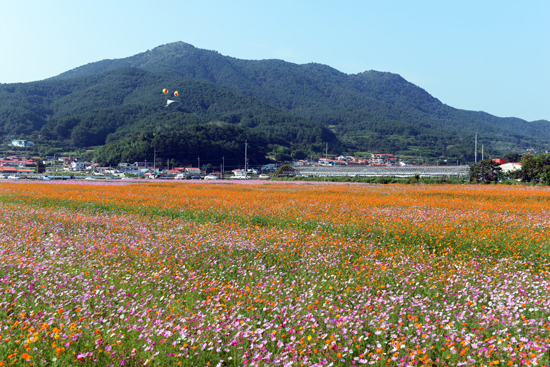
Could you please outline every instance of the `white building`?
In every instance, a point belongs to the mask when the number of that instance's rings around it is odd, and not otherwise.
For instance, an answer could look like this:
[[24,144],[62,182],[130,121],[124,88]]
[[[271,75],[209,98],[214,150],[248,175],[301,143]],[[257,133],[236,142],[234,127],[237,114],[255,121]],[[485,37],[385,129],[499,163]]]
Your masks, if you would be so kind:
[[509,173],[514,171],[521,170],[522,166],[522,164],[520,163],[506,163],[499,166],[497,166],[501,168],[501,172],[504,173]]
[[84,162],[80,161],[73,161],[72,163],[71,161],[70,167],[72,171],[84,171],[86,167],[86,165]]

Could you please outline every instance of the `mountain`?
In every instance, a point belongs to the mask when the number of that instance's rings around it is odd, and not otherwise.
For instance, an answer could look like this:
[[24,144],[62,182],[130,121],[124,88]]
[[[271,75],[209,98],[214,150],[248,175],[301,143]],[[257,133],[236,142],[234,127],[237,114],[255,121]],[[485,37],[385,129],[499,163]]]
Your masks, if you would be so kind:
[[[550,140],[550,121],[529,122],[518,118],[499,118],[483,112],[464,111],[445,105],[425,91],[396,74],[371,71],[349,75],[325,65],[317,64],[299,65],[278,60],[242,60],[222,55],[215,51],[203,50],[182,42],[175,42],[123,59],[98,61],[74,69],[44,81],[20,84],[0,84],[0,134],[30,136],[45,144],[78,147],[128,145],[122,140],[140,135],[148,145],[155,139],[147,134],[170,134],[185,130],[187,134],[200,134],[203,138],[214,131],[210,127],[202,130],[191,126],[215,126],[225,129],[227,125],[215,125],[216,121],[234,125],[243,130],[227,132],[230,136],[253,135],[265,146],[265,154],[288,158],[290,154],[299,157],[322,152],[327,141],[332,153],[365,151],[466,160],[473,160],[473,136],[477,132],[488,156],[545,148]],[[164,98],[159,91],[164,87],[180,91],[179,103],[162,109]]]
[[317,64],[298,65],[278,60],[242,60],[222,55],[215,51],[203,50],[182,42],[175,42],[125,59],[100,61],[83,66],[59,75],[56,79],[67,79],[130,66],[177,78],[198,80],[215,84],[262,101],[280,110],[321,123],[330,128],[350,146],[360,150],[388,148],[395,152],[407,153],[422,152],[427,155],[472,156],[473,135],[477,132],[484,143],[487,150],[496,154],[514,150],[521,151],[527,148],[543,149],[550,138],[550,121],[529,122],[518,118],[499,118],[483,112],[464,111],[445,105],[425,91],[396,74],[371,71],[349,75],[325,65]]
[[[305,156],[310,149],[323,150],[326,142],[330,142],[334,149],[343,147],[333,133],[319,123],[285,113],[257,100],[208,83],[177,79],[132,67],[124,67],[102,73],[63,80],[53,79],[30,83],[0,85],[0,121],[4,121],[3,134],[13,137],[22,134],[43,146],[71,149],[113,145],[114,148],[101,150],[101,162],[115,164],[120,159],[135,159],[152,157],[155,150],[162,156],[174,160],[174,164],[191,164],[196,161],[197,155],[207,157],[215,151],[205,144],[195,145],[196,150],[189,157],[185,151],[174,146],[179,141],[168,135],[185,132],[189,141],[210,139],[228,148],[219,150],[219,160],[225,155],[229,162],[235,158],[236,148],[222,143],[237,136],[242,138],[241,150],[244,150],[244,141],[249,139],[258,143],[254,152],[263,152],[263,158],[254,158],[261,164],[267,153],[289,159],[291,155]],[[123,154],[115,155],[124,139],[136,140],[138,136],[150,146],[146,148],[142,145],[134,158]],[[160,92],[165,85],[178,85],[180,95],[177,102],[165,109],[166,99]],[[173,145],[162,144],[156,150],[154,135],[163,134]],[[225,137],[213,131],[211,124],[227,133]],[[227,125],[238,125],[238,129],[233,129]],[[238,153],[238,159],[242,160],[244,154]],[[105,152],[110,152],[110,157],[105,156]],[[205,129],[196,128],[208,125]]]

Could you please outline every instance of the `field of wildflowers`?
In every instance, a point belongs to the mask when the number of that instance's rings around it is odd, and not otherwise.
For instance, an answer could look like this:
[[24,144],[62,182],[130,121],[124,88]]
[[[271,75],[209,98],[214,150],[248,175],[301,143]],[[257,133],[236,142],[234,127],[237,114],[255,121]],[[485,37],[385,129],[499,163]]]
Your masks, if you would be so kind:
[[128,366],[154,365],[211,366],[415,366],[550,365],[550,330],[549,227],[550,189],[531,187],[395,185],[343,185],[272,183],[258,184],[186,183],[91,184],[2,182],[0,190],[0,365],[57,366],[75,365]]

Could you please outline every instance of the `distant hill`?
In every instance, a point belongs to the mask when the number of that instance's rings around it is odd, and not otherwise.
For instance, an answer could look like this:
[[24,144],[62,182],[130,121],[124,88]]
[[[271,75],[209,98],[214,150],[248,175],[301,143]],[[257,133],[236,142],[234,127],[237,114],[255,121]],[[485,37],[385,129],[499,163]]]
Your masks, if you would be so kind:
[[[473,136],[477,132],[488,156],[534,149],[545,149],[550,141],[550,122],[544,120],[531,122],[516,118],[499,118],[483,112],[464,111],[445,105],[425,91],[396,74],[371,71],[349,75],[322,64],[299,65],[278,60],[242,60],[222,55],[215,51],[202,50],[182,42],[175,42],[123,59],[98,61],[74,69],[47,80],[32,83],[0,85],[0,130],[5,136],[25,134],[48,144],[82,147],[120,144],[124,138],[146,133],[163,134],[219,121],[238,126],[246,133],[261,134],[268,155],[288,158],[322,153],[327,141],[332,153],[367,151],[464,160],[473,160]],[[180,104],[162,108],[164,98],[159,91],[164,87],[181,91]]]
[[442,155],[472,158],[472,138],[477,131],[488,152],[500,153],[512,150],[522,151],[526,148],[542,148],[550,140],[550,121],[528,122],[518,118],[499,118],[483,112],[464,111],[445,105],[424,90],[408,82],[397,74],[368,71],[353,75],[344,74],[328,66],[317,64],[298,65],[278,60],[242,60],[222,55],[215,51],[203,50],[182,42],[176,42],[124,59],[99,61],[72,70],[55,77],[61,79],[103,72],[125,66],[132,66],[173,77],[198,80],[213,83],[262,101],[283,111],[321,123],[335,131],[338,136],[356,149],[384,149],[405,154],[419,152],[428,155]]
[[[0,119],[4,135],[25,135],[45,146],[62,146],[68,149],[120,144],[119,140],[158,134],[172,134],[176,132],[197,133],[203,141],[208,138],[204,133],[213,133],[212,129],[198,129],[192,127],[217,123],[218,129],[232,132],[225,137],[214,133],[209,139],[229,139],[236,134],[243,137],[241,150],[244,150],[244,140],[250,139],[262,146],[250,151],[263,152],[263,162],[267,153],[278,154],[289,159],[294,154],[305,156],[310,149],[324,150],[325,142],[330,142],[332,149],[343,149],[334,133],[319,123],[285,113],[257,100],[208,83],[191,80],[181,80],[131,67],[124,67],[107,72],[64,80],[48,80],[30,83],[0,85]],[[189,157],[182,153],[174,154],[178,147],[165,145],[156,150],[165,157],[171,151],[169,158],[180,164],[190,164],[196,161],[197,155],[209,156],[213,150],[206,148],[197,150]],[[166,100],[161,91],[164,86],[178,85],[180,96],[174,99],[179,101],[165,108]],[[108,151],[114,154],[118,149],[106,149],[101,155],[101,162],[114,164],[122,156],[106,156],[104,152]],[[143,154],[138,154],[134,159],[147,155],[150,149],[141,147]],[[225,152],[229,162],[235,152],[233,148]],[[238,125],[240,129],[232,130],[226,125]],[[188,135],[189,142],[196,138]],[[151,156],[155,146],[150,146]],[[152,142],[152,138],[141,141]],[[239,153],[239,159],[245,154]]]

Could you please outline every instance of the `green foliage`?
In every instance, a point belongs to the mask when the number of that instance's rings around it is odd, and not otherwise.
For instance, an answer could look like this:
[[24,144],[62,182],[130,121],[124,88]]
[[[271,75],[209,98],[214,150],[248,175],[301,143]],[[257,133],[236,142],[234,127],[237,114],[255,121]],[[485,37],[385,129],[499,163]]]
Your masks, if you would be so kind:
[[[540,149],[550,137],[550,123],[546,121],[527,122],[516,118],[498,118],[482,112],[462,111],[443,104],[428,93],[395,74],[370,71],[354,75],[345,74],[327,66],[316,64],[297,65],[278,60],[241,60],[223,56],[214,51],[201,50],[180,41],[120,60],[106,60],[82,66],[51,79],[38,82],[0,85],[0,134],[6,136],[23,134],[42,145],[67,149],[99,146],[141,133],[160,133],[178,131],[192,125],[201,125],[218,121],[241,126],[265,137],[268,146],[267,153],[282,161],[324,152],[324,144],[329,141],[331,154],[356,151],[395,153],[404,156],[441,157],[463,161],[473,160],[473,136],[476,131],[484,140],[485,151],[488,156],[500,155],[505,151],[520,151],[530,148]],[[164,108],[165,98],[160,92],[165,87],[180,92],[179,102]],[[268,152],[275,145],[287,147],[291,152]]]
[[[247,134],[264,137],[262,152],[267,153],[265,147],[277,145],[285,147],[290,155],[295,150],[305,151],[329,141],[335,150],[342,146],[334,134],[318,123],[285,113],[263,103],[210,84],[189,80],[185,81],[174,79],[133,68],[122,68],[99,75],[94,75],[68,80],[52,80],[19,85],[4,90],[24,100],[33,97],[32,93],[39,93],[42,97],[40,101],[48,112],[36,117],[39,123],[23,128],[24,122],[10,126],[13,132],[22,132],[34,135],[33,139],[42,145],[62,147],[68,149],[100,146],[143,133],[158,134],[186,130],[189,126],[213,124],[232,124],[251,131]],[[160,92],[165,85],[177,85],[180,94],[179,103],[164,108],[165,102],[164,97]],[[190,150],[188,160],[196,157],[201,152]],[[142,154],[143,148],[134,147],[128,151]],[[123,154],[129,160],[138,160],[140,155],[132,157],[128,154]],[[113,162],[102,155],[103,161]],[[237,159],[234,153],[228,159]],[[0,106],[10,107],[0,101]],[[257,161],[265,161],[264,156]],[[16,118],[12,112],[11,118]]]
[[536,182],[534,183],[545,182],[546,184],[550,184],[550,155],[546,154],[540,154],[536,156],[529,154],[524,154],[521,159],[522,167],[520,173],[519,173],[523,182]]
[[505,159],[507,163],[510,162],[520,162],[522,157],[520,154],[516,153],[506,153],[503,158]]
[[46,169],[46,167],[42,159],[38,160],[37,161],[37,168],[36,172],[39,173],[44,173]]
[[249,144],[248,159],[258,165],[268,162],[265,157],[267,141],[264,135],[253,133],[248,129],[238,126],[225,123],[217,124],[193,125],[185,127],[181,130],[158,133],[146,133],[111,142],[94,151],[94,160],[103,165],[116,165],[120,162],[151,161],[156,157],[157,161],[162,163],[170,159],[172,165],[181,166],[196,164],[198,155],[205,162],[218,165],[222,163],[222,157],[226,157],[226,169],[236,167],[240,160],[244,165],[244,144],[247,140]]
[[450,157],[461,160],[473,160],[473,136],[476,131],[484,138],[485,151],[489,155],[501,154],[505,151],[543,147],[544,140],[550,139],[550,123],[546,121],[529,122],[515,118],[497,118],[486,113],[459,110],[445,105],[425,91],[395,74],[373,71],[368,71],[354,75],[345,74],[325,65],[315,64],[298,65],[278,60],[241,60],[221,55],[215,51],[203,50],[182,42],[177,42],[160,46],[152,50],[120,60],[107,60],[90,64],[62,74],[57,78],[70,78],[99,73],[122,67],[133,66],[175,78],[192,79],[216,84],[264,102],[280,110],[318,122],[332,129],[346,143],[344,148],[432,157]]
[[485,159],[481,161],[470,166],[470,180],[477,183],[482,182],[486,183],[491,182],[497,182],[500,176],[501,169],[499,166],[499,164],[490,159]]

